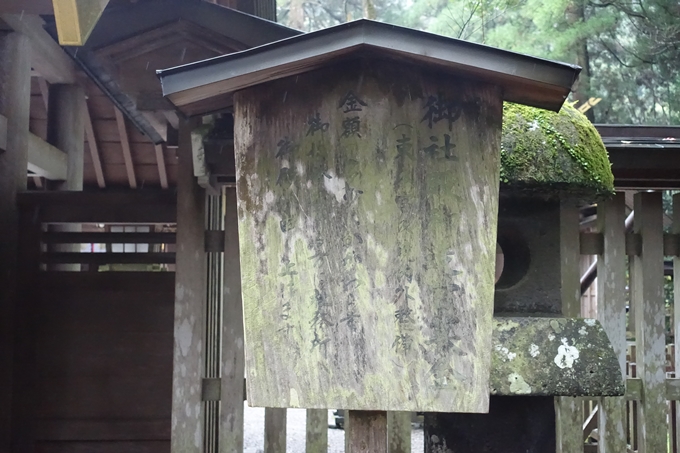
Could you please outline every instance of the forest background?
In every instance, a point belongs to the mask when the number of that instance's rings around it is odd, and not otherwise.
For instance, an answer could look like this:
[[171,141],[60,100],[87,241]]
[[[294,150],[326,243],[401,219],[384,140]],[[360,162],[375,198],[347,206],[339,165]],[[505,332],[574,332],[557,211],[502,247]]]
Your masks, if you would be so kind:
[[593,97],[602,100],[585,113],[594,123],[680,125],[680,1],[676,0],[456,0],[278,0],[278,20],[285,25],[305,31],[316,30],[363,17],[489,45],[531,55],[580,65],[583,70],[570,100],[578,107]]

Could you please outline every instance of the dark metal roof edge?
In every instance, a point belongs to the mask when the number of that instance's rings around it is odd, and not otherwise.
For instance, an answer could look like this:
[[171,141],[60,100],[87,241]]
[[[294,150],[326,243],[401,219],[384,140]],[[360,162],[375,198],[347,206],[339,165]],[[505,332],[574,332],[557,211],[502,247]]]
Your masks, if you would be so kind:
[[643,124],[621,124],[595,123],[594,125],[595,127],[612,128],[627,128],[644,129],[649,128],[649,129],[672,128],[680,130],[680,125],[665,125]]
[[[157,75],[161,78],[165,96],[225,79],[223,71],[213,71],[217,74],[203,74],[199,83],[195,83],[197,74],[201,69],[219,67],[223,69],[225,65],[262,54],[272,55],[283,54],[287,49],[289,54],[294,54],[302,48],[316,48],[316,56],[351,45],[364,44],[384,49],[414,54],[413,47],[428,45],[420,54],[429,58],[433,46],[441,51],[451,52],[450,46],[455,43],[456,51],[466,53],[485,53],[489,63],[485,69],[518,77],[556,85],[570,90],[581,70],[579,66],[533,57],[488,46],[378,22],[362,19],[303,35],[296,36],[235,53],[172,68],[157,71]],[[173,87],[178,83],[172,83],[168,78],[192,71],[193,84],[185,82],[183,87]],[[331,37],[330,49],[318,49],[318,41],[326,41]],[[507,66],[508,70],[490,69],[500,61]],[[524,63],[532,69],[525,68],[523,74],[517,71],[517,65]],[[546,69],[556,70],[564,74],[546,74]],[[351,42],[343,46],[342,37]],[[265,67],[274,67],[278,64],[269,64]]]
[[110,78],[101,76],[106,73],[102,69],[87,56],[83,57],[86,52],[82,52],[78,53],[78,48],[64,47],[65,50],[87,76],[95,84],[138,130],[150,140],[153,144],[157,145],[165,142],[165,141],[142,114],[137,110],[133,102],[124,91],[119,88]]

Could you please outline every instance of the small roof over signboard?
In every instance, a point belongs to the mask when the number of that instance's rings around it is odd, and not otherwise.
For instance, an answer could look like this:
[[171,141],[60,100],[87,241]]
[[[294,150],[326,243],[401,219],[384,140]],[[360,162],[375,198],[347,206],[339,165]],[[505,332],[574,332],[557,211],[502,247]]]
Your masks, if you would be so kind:
[[163,94],[179,109],[190,116],[208,113],[230,106],[232,94],[236,91],[272,80],[299,74],[321,67],[340,57],[349,56],[367,51],[385,58],[397,59],[430,66],[435,70],[466,76],[502,86],[505,100],[555,111],[560,109],[581,69],[577,66],[533,57],[479,44],[363,19],[322,30],[289,38],[247,50],[157,72],[163,85]]

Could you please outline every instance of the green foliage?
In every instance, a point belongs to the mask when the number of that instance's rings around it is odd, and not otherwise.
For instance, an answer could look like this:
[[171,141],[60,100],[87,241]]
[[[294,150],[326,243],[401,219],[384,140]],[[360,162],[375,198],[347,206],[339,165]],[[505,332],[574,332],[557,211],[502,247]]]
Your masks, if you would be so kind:
[[[604,123],[661,124],[680,124],[680,3],[676,0],[528,0],[373,0],[378,20],[495,46],[510,50],[581,65],[584,69],[580,80],[575,88],[572,100],[583,103],[590,97],[598,97],[603,100],[588,113],[591,120]],[[364,0],[279,0],[279,19],[284,23],[309,31],[362,17]]]

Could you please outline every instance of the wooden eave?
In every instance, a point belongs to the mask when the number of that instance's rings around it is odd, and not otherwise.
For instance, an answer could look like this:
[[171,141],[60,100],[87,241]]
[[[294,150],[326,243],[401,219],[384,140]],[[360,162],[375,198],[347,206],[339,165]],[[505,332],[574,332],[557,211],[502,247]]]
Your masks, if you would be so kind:
[[403,60],[453,74],[461,74],[502,86],[505,100],[557,111],[561,107],[582,68],[576,66],[532,57],[474,43],[362,19],[323,30],[289,38],[248,50],[174,68],[158,71],[163,87],[163,94],[185,114],[190,116],[204,114],[216,109],[215,99],[226,101],[232,92],[268,81],[295,75],[318,68],[337,58],[367,51],[380,57]]
[[[84,189],[170,189],[175,186],[177,175],[176,137],[179,120],[175,109],[163,96],[155,71],[162,68],[241,50],[300,33],[269,21],[202,0],[112,0],[84,47],[59,47],[56,41],[56,29],[50,18],[26,14],[22,16],[10,8],[20,8],[19,4],[0,5],[0,12],[17,13],[13,16],[0,14],[0,23],[29,35],[36,52],[31,88],[30,131],[36,142],[46,149],[48,96],[49,85],[55,83],[78,83],[86,90],[86,102],[84,172]],[[51,180],[58,181],[63,175],[44,171],[37,173],[29,170],[29,187],[50,190]],[[138,84],[142,77],[152,89],[148,97],[139,97],[136,84],[129,90],[129,83]],[[0,146],[2,142],[2,118],[0,118]],[[11,22],[3,23],[5,17]]]
[[602,138],[609,155],[617,189],[680,189],[680,126],[617,125],[610,125],[598,124],[596,127]]
[[[113,102],[135,126],[156,145],[163,143],[167,138],[154,127],[154,122],[137,108],[137,100],[131,92],[125,88],[111,68],[113,64],[121,63],[125,60],[151,53],[160,47],[172,44],[192,46],[211,51],[197,57],[188,52],[177,51],[178,60],[165,62],[166,67],[245,49],[296,35],[300,32],[267,20],[202,0],[141,0],[134,3],[122,3],[113,1],[101,17],[85,45],[81,47],[64,47],[66,51],[82,70]],[[56,24],[50,23],[47,30],[56,38]],[[163,101],[161,91],[158,86],[158,101]],[[151,67],[152,72],[161,67]],[[173,108],[168,102],[168,110]]]

